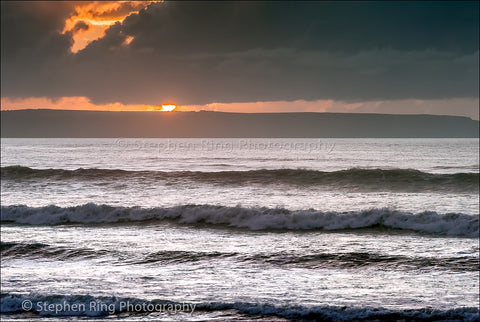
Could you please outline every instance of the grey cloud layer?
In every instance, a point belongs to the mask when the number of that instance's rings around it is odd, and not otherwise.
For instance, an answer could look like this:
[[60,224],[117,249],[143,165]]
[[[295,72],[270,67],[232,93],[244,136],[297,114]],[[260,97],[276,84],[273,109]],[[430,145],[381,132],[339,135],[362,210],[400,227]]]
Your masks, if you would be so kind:
[[[155,3],[110,28],[104,38],[94,42],[77,54],[69,54],[70,34],[60,35],[62,23],[73,9],[72,3],[64,3],[43,19],[38,18],[37,4],[2,3],[2,95],[16,97],[41,96],[86,96],[98,103],[118,101],[125,103],[159,103],[169,100],[182,104],[201,104],[215,102],[230,102],[334,99],[346,101],[393,99],[434,99],[464,97],[478,97],[478,2],[310,2],[306,3],[292,2],[225,2],[205,3],[177,2]],[[127,35],[135,39],[127,46],[123,45]]]

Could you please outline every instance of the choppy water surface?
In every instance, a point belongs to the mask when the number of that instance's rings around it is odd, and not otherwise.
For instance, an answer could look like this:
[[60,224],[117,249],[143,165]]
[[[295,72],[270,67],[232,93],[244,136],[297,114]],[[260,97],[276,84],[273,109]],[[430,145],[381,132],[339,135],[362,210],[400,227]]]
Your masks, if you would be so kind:
[[[479,242],[479,154],[478,139],[2,139],[1,203],[2,237],[2,289],[1,308],[3,318],[75,319],[79,317],[184,320],[284,320],[293,319],[346,320],[479,320]],[[25,311],[25,302],[33,305]]]

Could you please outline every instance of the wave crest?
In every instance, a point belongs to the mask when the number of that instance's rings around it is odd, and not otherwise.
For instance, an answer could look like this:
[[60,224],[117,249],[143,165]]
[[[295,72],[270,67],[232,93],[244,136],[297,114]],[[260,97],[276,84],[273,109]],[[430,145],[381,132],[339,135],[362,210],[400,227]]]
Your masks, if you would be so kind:
[[136,254],[120,253],[114,250],[79,248],[73,248],[61,246],[53,246],[37,243],[23,243],[1,242],[1,255],[4,260],[12,258],[35,258],[48,259],[60,261],[82,259],[99,259],[103,257],[107,257],[119,263],[133,265],[146,265],[160,263],[164,265],[228,259],[244,263],[265,263],[271,265],[300,267],[309,269],[336,268],[358,268],[370,266],[380,267],[384,269],[390,268],[403,270],[418,269],[444,269],[464,272],[479,270],[479,257],[446,257],[442,258],[418,257],[411,257],[396,255],[389,255],[373,253],[352,252],[346,253],[320,253],[302,254],[281,252],[277,253],[259,253],[250,255],[233,252],[198,252],[163,250],[146,254]]
[[238,171],[205,172],[191,171],[176,171],[172,172],[154,171],[131,171],[115,169],[85,169],[81,168],[76,170],[52,169],[36,169],[20,166],[1,167],[1,179],[6,180],[66,180],[70,179],[81,180],[149,180],[159,181],[166,180],[170,182],[181,180],[189,180],[213,184],[230,185],[257,184],[265,185],[272,184],[284,184],[302,186],[324,186],[336,188],[347,188],[368,191],[402,191],[413,192],[430,191],[466,193],[479,192],[479,173],[432,174],[412,169],[367,169],[355,168],[330,172],[302,169],[286,169]]

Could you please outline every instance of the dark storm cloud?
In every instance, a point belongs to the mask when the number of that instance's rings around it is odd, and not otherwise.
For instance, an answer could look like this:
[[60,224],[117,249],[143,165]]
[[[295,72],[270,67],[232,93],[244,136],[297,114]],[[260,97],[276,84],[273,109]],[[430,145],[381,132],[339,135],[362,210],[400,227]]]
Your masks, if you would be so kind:
[[68,78],[68,75],[61,75],[61,62],[67,57],[72,41],[70,34],[63,35],[58,32],[62,30],[66,18],[74,11],[73,3],[33,2],[26,1],[24,2],[1,2],[1,66],[2,70],[1,79],[2,96],[16,96],[20,97],[39,96],[63,96],[62,92],[64,88],[60,85],[56,91],[52,90],[48,93],[44,91],[55,84],[62,84],[61,78]]
[[[70,34],[60,35],[62,24],[71,9],[68,5],[48,19],[31,19],[37,4],[2,4],[2,96],[88,96],[95,102],[151,103],[172,100],[181,104],[200,104],[214,102],[227,102],[334,99],[347,101],[393,99],[432,99],[462,97],[478,97],[478,2],[205,2],[168,2],[153,4],[110,28],[104,37],[76,54],[69,54],[67,49],[71,43]],[[135,39],[127,47],[124,43],[128,35]]]

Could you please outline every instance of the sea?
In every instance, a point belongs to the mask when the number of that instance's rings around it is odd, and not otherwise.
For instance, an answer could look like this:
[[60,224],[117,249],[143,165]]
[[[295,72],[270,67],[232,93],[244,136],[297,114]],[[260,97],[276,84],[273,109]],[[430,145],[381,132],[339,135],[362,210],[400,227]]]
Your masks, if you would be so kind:
[[155,139],[127,138],[91,139],[23,139],[1,138],[1,320],[23,320],[230,321],[479,321],[479,139]]

